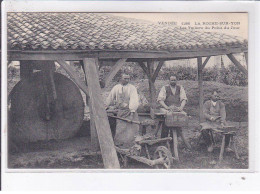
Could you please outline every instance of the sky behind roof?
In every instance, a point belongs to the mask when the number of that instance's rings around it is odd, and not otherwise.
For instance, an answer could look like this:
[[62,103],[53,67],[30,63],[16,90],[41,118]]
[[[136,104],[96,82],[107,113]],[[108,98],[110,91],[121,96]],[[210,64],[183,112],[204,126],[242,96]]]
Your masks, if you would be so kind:
[[[113,15],[124,17],[132,18],[150,21],[154,22],[158,24],[164,22],[164,25],[174,25],[174,22],[176,22],[178,26],[204,27],[200,31],[218,32],[241,37],[248,40],[248,13],[110,13]],[[190,25],[182,25],[182,23],[185,23],[190,21]],[[230,28],[228,29],[224,29],[225,26]],[[206,26],[211,29],[205,29]],[[195,30],[200,30],[199,28]],[[221,28],[223,29],[218,29]]]

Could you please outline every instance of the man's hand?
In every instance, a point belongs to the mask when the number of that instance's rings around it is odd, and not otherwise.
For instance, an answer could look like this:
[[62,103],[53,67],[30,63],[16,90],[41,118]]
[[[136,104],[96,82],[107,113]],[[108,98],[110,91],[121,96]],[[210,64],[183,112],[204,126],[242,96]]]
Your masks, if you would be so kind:
[[224,124],[225,123],[221,122],[221,128],[224,128]]
[[212,116],[213,117],[210,117],[211,122],[212,121],[215,121],[216,119],[216,118]]
[[175,111],[176,109],[177,108],[173,105],[172,105],[169,107],[170,111]]
[[182,112],[183,111],[183,107],[181,106],[176,108],[178,108],[178,111]]
[[170,105],[170,110],[174,112],[178,112],[182,111],[181,107],[179,107],[172,105],[171,107]]

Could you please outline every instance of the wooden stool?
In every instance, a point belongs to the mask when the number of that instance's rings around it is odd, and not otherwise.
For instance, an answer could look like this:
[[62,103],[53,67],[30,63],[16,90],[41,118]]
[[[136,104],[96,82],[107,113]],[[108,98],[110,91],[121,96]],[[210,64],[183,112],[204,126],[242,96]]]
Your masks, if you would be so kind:
[[226,126],[226,127],[219,129],[209,129],[211,138],[212,138],[212,142],[215,146],[216,143],[213,134],[213,132],[221,135],[222,136],[221,149],[220,147],[219,161],[222,161],[223,159],[224,154],[225,150],[225,146],[226,142],[225,141],[228,137],[228,135],[230,139],[229,144],[230,145],[232,144],[234,150],[233,150],[237,159],[239,159],[240,158],[237,151],[236,142],[235,135],[236,137],[236,131],[237,129],[232,126]]
[[222,136],[221,151],[220,149],[219,161],[222,161],[223,160],[223,156],[225,151],[225,139],[228,137],[226,136],[230,136],[230,139],[229,144],[232,144],[236,158],[238,159],[240,158],[237,151],[236,143],[235,139],[236,133],[234,132],[223,132],[219,134],[223,135]]

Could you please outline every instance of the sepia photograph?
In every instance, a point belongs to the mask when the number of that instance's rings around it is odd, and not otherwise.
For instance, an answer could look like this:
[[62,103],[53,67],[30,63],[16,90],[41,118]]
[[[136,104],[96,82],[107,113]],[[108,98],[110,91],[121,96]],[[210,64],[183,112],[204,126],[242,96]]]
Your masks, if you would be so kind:
[[248,80],[248,13],[244,12],[178,13],[167,13],[63,12],[7,12],[7,89],[8,93],[7,112],[8,125],[7,130],[7,169],[148,169],[152,170],[159,169],[199,169],[230,170],[249,169]]

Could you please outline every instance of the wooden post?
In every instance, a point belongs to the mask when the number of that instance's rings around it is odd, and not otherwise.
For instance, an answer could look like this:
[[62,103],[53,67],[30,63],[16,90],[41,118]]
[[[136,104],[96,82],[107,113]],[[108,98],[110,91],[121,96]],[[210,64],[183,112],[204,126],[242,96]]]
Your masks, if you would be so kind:
[[198,78],[199,94],[199,120],[201,123],[203,116],[203,105],[204,101],[203,90],[203,84],[202,69],[202,57],[198,57],[197,59],[198,71]]
[[[90,116],[90,128],[91,144],[91,150],[94,152],[96,152],[100,150],[98,139],[98,137],[95,124],[94,119],[93,110],[92,112],[92,107],[90,106],[91,102],[90,96],[86,95],[86,104],[89,108]],[[83,61],[80,61],[81,65],[85,75],[85,81],[87,87],[87,79]],[[98,69],[97,65],[98,65],[96,60],[96,66]]]
[[33,72],[33,68],[31,62],[32,61],[20,61],[20,79],[22,80],[31,76]]
[[148,74],[149,86],[150,98],[151,96],[150,102],[151,108],[155,109],[156,105],[156,94],[155,83],[154,85],[155,81],[154,79],[154,82],[152,78],[154,71],[154,62],[153,60],[149,60],[147,63]]
[[106,168],[120,168],[120,167],[117,155],[112,137],[111,131],[108,120],[107,113],[106,114],[104,103],[101,94],[101,89],[100,87],[98,75],[96,67],[96,59],[92,58],[84,58],[83,60],[85,72],[86,72],[87,84],[88,82],[89,95],[91,102],[90,106],[93,112],[93,116],[97,132],[102,156],[105,169]]

